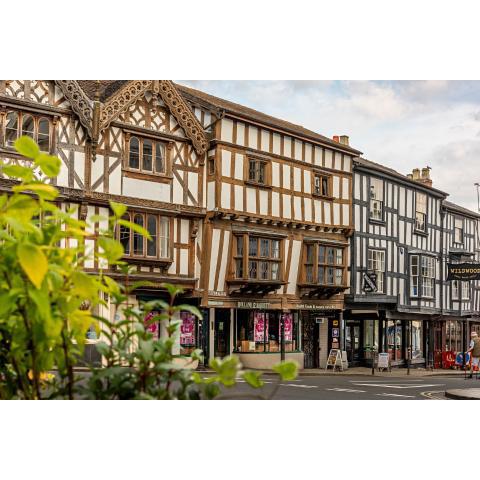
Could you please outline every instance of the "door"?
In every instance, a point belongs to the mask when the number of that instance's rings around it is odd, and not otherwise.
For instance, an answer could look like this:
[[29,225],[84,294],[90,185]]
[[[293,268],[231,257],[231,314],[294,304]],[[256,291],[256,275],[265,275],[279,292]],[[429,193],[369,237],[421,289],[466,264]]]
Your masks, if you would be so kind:
[[304,368],[320,368],[319,360],[320,348],[320,325],[313,316],[311,318],[307,313],[303,318],[302,324],[303,328],[303,333],[302,346],[304,354]]
[[345,346],[347,354],[348,363],[353,364],[360,362],[361,349],[360,328],[360,323],[355,323],[347,322],[345,330]]
[[215,331],[214,352],[214,356],[222,358],[230,354],[230,309],[215,309]]

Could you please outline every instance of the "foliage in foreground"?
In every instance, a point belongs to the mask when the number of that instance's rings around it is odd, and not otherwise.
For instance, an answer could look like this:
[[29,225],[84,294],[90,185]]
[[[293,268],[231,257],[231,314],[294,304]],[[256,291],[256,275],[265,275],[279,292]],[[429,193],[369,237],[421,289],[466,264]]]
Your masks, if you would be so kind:
[[[201,313],[191,305],[176,305],[176,298],[182,291],[168,284],[163,285],[170,295],[170,301],[157,300],[138,306],[129,305],[128,294],[134,289],[147,284],[132,284],[128,289],[101,271],[98,275],[84,273],[86,259],[95,259],[99,265],[119,265],[128,279],[128,266],[122,261],[123,247],[114,237],[115,226],[120,224],[150,238],[146,230],[123,219],[126,207],[112,202],[110,206],[113,213],[110,217],[93,216],[86,221],[78,220],[74,209],[64,211],[55,202],[59,193],[50,181],[60,172],[60,160],[39,151],[38,147],[29,137],[22,137],[15,142],[16,150],[28,160],[25,164],[2,165],[2,174],[15,180],[11,193],[0,194],[0,399],[80,398],[101,399],[196,399],[228,398],[225,389],[234,386],[239,375],[255,390],[264,386],[259,372],[242,371],[237,358],[215,359],[210,363],[213,373],[206,378],[188,367],[201,359],[201,351],[197,350],[187,357],[173,354],[179,332],[178,311],[187,310],[201,318]],[[96,345],[104,360],[103,367],[92,367],[86,375],[76,373],[75,367],[83,354],[87,332],[93,328],[102,340]],[[274,367],[281,381],[296,378],[296,365],[289,361]],[[145,314],[158,311],[150,321],[160,323],[165,334],[156,339],[144,322]],[[91,313],[99,306],[106,305],[106,297],[116,312],[114,322]],[[84,240],[98,236],[99,251],[88,251]],[[252,393],[249,397],[264,398],[263,394]],[[102,226],[95,232],[95,223]]]

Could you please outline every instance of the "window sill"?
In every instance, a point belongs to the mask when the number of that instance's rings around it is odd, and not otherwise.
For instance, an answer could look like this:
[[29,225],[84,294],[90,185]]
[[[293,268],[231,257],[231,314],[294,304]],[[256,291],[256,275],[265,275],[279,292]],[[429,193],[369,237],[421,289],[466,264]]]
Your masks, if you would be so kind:
[[245,183],[248,187],[249,186],[266,189],[272,189],[272,187],[273,186],[262,183],[257,182],[250,180],[245,180],[244,184]]
[[128,263],[134,264],[147,265],[155,266],[156,265],[162,266],[169,265],[173,263],[173,259],[169,258],[160,258],[162,259],[149,257],[130,256],[124,255],[122,258],[122,260]]
[[312,192],[312,196],[316,198],[321,199],[328,201],[333,201],[335,197],[326,195],[319,194],[314,192]]
[[419,229],[414,229],[413,232],[414,234],[425,237],[428,237],[428,233],[427,231],[417,230]]
[[369,217],[369,223],[377,225],[384,226],[386,225],[386,221],[384,220],[380,220],[372,218]]
[[152,181],[160,183],[171,183],[173,179],[173,175],[168,175],[149,173],[144,173],[144,172],[127,169],[124,168],[123,171],[124,176],[130,178]]

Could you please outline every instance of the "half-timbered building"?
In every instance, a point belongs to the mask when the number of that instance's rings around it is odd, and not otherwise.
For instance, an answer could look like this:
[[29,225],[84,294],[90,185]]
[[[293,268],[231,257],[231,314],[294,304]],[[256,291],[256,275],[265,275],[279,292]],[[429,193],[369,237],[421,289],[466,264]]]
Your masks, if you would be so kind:
[[357,364],[371,361],[372,350],[389,353],[392,365],[403,365],[408,358],[414,364],[423,364],[434,354],[429,340],[432,321],[442,313],[442,295],[445,289],[442,285],[442,204],[447,194],[432,187],[429,168],[415,169],[411,175],[405,176],[389,168],[359,157],[354,162],[354,179],[353,212],[355,231],[352,243],[351,270],[352,288],[347,298],[345,329],[345,347],[350,363]]
[[[319,360],[324,363],[328,353],[328,343],[339,346],[340,323],[344,291],[349,285],[348,266],[350,261],[348,243],[353,227],[351,207],[352,175],[352,158],[360,153],[349,146],[347,136],[337,137],[335,141],[299,126],[190,88],[179,86],[180,91],[198,113],[208,111],[212,122],[209,148],[206,160],[204,194],[206,213],[203,234],[202,272],[200,282],[202,301],[210,320],[210,354],[221,355],[236,352],[245,366],[261,368],[269,367],[280,360],[283,347],[286,358],[293,358],[302,366],[319,366]],[[325,341],[319,346],[319,338]]]

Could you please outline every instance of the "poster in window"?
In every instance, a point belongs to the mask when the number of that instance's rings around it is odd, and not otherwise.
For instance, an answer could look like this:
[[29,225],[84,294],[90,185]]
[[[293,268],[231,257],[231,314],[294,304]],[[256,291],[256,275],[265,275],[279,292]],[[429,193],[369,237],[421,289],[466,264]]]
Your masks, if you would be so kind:
[[[283,314],[284,329],[285,341],[290,342],[293,340],[293,317],[291,313],[287,314]],[[279,338],[281,338],[281,323],[279,326]]]
[[268,339],[268,323],[265,318],[265,313],[255,312],[254,315],[254,342],[264,342],[265,340],[264,334]]
[[152,320],[155,316],[160,314],[160,312],[156,311],[151,311],[145,316],[144,320],[144,324],[147,331],[152,334],[152,335],[154,339],[158,339],[159,337],[159,322],[157,321],[152,321]]
[[188,312],[181,312],[180,316],[181,320],[180,331],[180,345],[195,345],[195,317],[192,313]]

